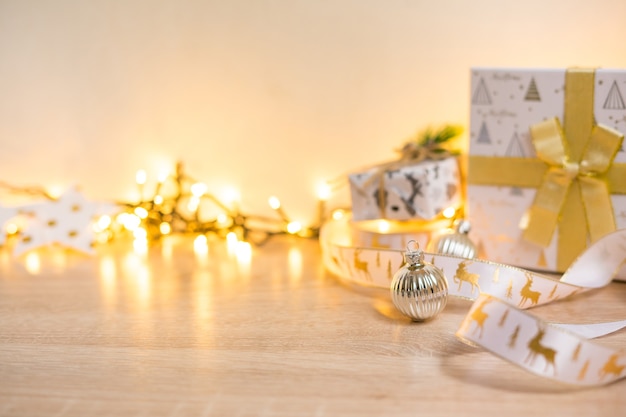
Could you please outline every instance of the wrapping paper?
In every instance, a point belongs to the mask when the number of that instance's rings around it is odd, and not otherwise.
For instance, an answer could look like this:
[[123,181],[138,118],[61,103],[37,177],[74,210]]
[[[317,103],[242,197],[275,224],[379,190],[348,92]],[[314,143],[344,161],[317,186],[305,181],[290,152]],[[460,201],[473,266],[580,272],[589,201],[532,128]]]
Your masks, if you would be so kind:
[[[626,70],[593,70],[586,86],[578,89],[571,77],[572,70],[558,69],[472,69],[472,86],[467,211],[473,227],[473,237],[479,248],[481,258],[541,270],[563,272],[589,244],[613,230],[626,228],[626,153],[619,137],[626,129]],[[551,134],[561,135],[564,156],[553,163],[549,162],[552,150],[542,146],[542,142],[557,146],[559,141],[543,140]],[[586,170],[596,163],[595,150],[606,142],[616,149],[605,146],[602,161],[606,168]],[[595,182],[595,195],[584,196],[588,182]],[[610,139],[606,141],[595,137],[601,127]]]
[[439,160],[427,160],[417,163],[393,162],[374,167],[358,173],[349,174],[349,179],[351,194],[353,218],[358,221],[375,219],[406,220],[414,219],[429,220],[433,219],[440,215],[443,210],[449,207],[458,207],[461,202],[461,189],[458,162],[454,156]]

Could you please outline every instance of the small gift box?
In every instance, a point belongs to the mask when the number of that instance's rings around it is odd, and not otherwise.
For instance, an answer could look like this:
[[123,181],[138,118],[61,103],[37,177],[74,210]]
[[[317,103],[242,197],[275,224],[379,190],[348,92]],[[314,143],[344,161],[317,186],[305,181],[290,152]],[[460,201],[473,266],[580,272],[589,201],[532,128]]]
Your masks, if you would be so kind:
[[[492,261],[549,271],[564,271],[588,245],[614,230],[626,227],[626,153],[622,144],[623,134],[626,130],[626,70],[552,69],[485,69],[472,69],[470,136],[467,187],[467,211],[473,226],[473,238],[480,250],[481,256]],[[624,248],[605,248],[606,257],[624,257]]]
[[356,221],[378,219],[401,220],[432,220],[441,215],[442,211],[449,207],[456,208],[461,204],[461,187],[458,161],[454,154],[440,146],[458,133],[458,128],[447,127],[438,132],[426,131],[419,140],[407,143],[401,150],[402,157],[398,160],[375,166],[363,171],[349,175],[353,217]]

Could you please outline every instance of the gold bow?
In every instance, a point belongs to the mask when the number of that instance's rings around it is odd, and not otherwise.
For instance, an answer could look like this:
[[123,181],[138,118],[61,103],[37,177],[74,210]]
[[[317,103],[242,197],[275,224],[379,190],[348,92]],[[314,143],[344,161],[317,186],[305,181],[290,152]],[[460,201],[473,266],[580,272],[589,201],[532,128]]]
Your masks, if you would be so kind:
[[558,258],[572,260],[587,246],[587,233],[592,242],[615,230],[615,223],[609,190],[605,177],[622,142],[623,135],[608,127],[594,124],[593,102],[594,70],[574,70],[566,72],[564,129],[556,117],[529,127],[531,136],[538,158],[547,164],[548,168],[538,189],[533,202],[527,213],[527,225],[523,233],[523,239],[544,247],[549,245],[556,228],[559,223],[559,242],[570,242],[559,248]]
[[[532,139],[538,158],[545,162],[549,167],[528,211],[528,223],[523,235],[525,240],[545,247],[549,245],[560,218],[567,224],[568,220],[574,224],[586,224],[589,235],[592,242],[615,230],[615,224],[609,190],[606,181],[603,177],[610,167],[614,158],[622,143],[623,135],[607,126],[594,125],[580,162],[575,161],[569,154],[567,138],[557,118],[553,118],[531,126],[530,130]],[[582,242],[586,244],[586,236],[578,236]],[[569,196],[570,201],[565,204]]]

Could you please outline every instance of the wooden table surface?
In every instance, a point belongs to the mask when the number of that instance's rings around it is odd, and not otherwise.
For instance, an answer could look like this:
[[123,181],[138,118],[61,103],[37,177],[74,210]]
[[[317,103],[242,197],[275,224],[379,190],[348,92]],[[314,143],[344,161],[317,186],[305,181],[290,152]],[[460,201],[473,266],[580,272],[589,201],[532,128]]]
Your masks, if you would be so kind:
[[[385,291],[348,287],[324,271],[316,240],[276,239],[253,251],[249,263],[231,257],[222,241],[211,242],[207,254],[195,253],[191,239],[173,238],[151,247],[146,255],[134,252],[129,241],[101,247],[97,255],[90,257],[52,248],[15,258],[5,249],[0,251],[0,416],[353,416],[466,415],[495,416],[550,415],[575,416],[626,415],[626,380],[601,388],[577,389],[534,376],[478,348],[468,347],[453,336],[471,303],[454,298],[439,317],[424,324],[413,323],[396,313]],[[614,283],[606,288],[533,310],[537,314],[551,321],[587,322],[626,319],[626,283]],[[611,347],[626,347],[626,330],[597,340]]]

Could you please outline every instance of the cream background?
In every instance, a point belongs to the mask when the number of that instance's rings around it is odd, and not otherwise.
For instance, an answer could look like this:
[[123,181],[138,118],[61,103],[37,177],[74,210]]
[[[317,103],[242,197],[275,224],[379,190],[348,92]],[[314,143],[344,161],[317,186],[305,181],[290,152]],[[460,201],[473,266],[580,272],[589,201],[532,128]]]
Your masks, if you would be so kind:
[[[579,66],[626,67],[626,0],[529,0],[522,2],[495,0],[388,0],[289,1],[285,0],[176,0],[0,0],[0,179],[18,185],[38,184],[57,189],[78,183],[89,198],[132,198],[136,169],[146,168],[150,181],[178,160],[184,161],[187,171],[219,195],[229,186],[239,189],[243,209],[255,212],[269,211],[266,198],[276,194],[292,217],[306,222],[314,219],[316,184],[352,169],[394,157],[393,149],[419,128],[448,121],[468,126],[470,66],[568,67]],[[344,203],[344,195],[335,198],[333,204]]]

